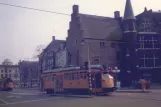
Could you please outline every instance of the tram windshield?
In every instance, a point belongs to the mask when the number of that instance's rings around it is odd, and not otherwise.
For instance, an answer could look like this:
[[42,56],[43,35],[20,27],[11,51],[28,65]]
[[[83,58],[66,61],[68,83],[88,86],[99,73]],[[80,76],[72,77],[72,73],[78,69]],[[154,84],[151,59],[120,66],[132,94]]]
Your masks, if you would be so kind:
[[106,73],[104,74],[103,72],[102,78],[104,79],[113,78],[110,74]]

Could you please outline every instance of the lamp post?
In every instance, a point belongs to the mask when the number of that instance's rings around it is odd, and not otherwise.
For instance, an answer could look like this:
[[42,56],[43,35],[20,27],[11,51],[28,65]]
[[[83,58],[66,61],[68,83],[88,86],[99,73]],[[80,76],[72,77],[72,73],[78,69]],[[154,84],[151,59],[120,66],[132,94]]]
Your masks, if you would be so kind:
[[92,96],[92,80],[91,67],[90,54],[90,47],[88,42],[88,45],[84,40],[83,42],[82,40],[81,45],[83,45],[87,44],[87,55],[88,62],[88,66],[89,80],[89,88],[90,96]]

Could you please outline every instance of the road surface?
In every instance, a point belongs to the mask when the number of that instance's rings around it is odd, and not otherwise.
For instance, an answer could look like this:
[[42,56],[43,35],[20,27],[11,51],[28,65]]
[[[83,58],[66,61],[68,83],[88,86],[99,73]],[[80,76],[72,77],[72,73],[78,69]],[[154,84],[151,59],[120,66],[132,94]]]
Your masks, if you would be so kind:
[[22,90],[21,91],[5,92],[0,92],[0,107],[54,107],[52,106],[57,107],[160,107],[161,105],[161,91],[157,91],[149,93],[114,93],[110,96],[100,96],[89,98],[90,97],[84,98],[75,97],[71,97],[55,96],[57,97],[47,95],[43,93],[29,90],[30,91]]

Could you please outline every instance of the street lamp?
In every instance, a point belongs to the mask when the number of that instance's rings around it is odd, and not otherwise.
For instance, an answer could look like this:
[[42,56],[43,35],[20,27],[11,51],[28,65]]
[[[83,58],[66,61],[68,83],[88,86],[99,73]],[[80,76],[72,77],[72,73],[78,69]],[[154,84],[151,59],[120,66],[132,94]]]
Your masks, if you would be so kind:
[[87,54],[88,60],[88,65],[89,79],[89,86],[90,92],[90,96],[92,96],[92,79],[91,68],[90,55],[90,47],[88,42],[88,44],[83,40],[82,39],[81,45],[83,45],[87,44],[87,50],[88,56]]

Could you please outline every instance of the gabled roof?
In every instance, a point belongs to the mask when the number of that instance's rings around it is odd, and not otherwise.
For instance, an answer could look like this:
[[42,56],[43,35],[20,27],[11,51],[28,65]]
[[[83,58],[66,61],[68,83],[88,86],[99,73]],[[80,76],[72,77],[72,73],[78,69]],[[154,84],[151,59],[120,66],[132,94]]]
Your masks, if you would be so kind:
[[119,32],[121,31],[117,29],[119,29],[119,25],[118,21],[113,18],[109,17],[98,16],[94,15],[81,14],[77,15],[79,16],[81,26],[81,30],[83,30],[83,37],[86,38],[101,39],[105,39],[110,36],[111,36],[111,33],[115,31],[118,32]]
[[136,18],[138,21],[139,23],[140,21],[140,19],[146,15],[147,17],[147,13],[149,17],[150,16],[153,20],[155,23],[161,22],[161,12],[155,12],[151,10],[149,10],[147,11],[145,13],[145,11],[137,15]]
[[131,1],[130,0],[126,0],[126,4],[124,14],[123,20],[133,19],[134,21],[136,19],[134,15],[133,10],[131,3]]
[[59,49],[61,44],[66,44],[66,41],[64,40],[52,40],[50,43],[43,51],[40,55],[39,58],[43,57],[44,54],[49,51],[52,52],[50,51],[57,52]]

